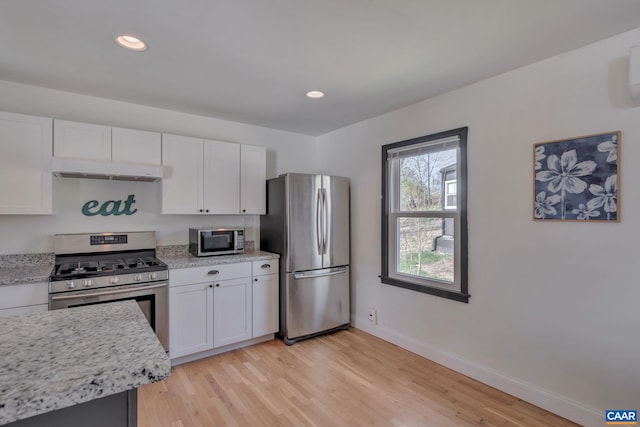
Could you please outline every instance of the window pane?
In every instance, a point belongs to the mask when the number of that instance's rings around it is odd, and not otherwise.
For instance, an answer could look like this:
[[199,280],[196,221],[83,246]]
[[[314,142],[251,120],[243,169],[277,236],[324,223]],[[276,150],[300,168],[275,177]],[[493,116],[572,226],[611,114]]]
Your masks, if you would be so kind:
[[398,218],[398,253],[397,272],[426,278],[439,280],[452,283],[454,279],[454,218],[407,218]]
[[445,197],[446,190],[443,186],[446,181],[456,180],[456,158],[457,149],[448,149],[442,151],[434,152],[397,159],[400,164],[400,211],[425,211],[444,210],[446,202]]

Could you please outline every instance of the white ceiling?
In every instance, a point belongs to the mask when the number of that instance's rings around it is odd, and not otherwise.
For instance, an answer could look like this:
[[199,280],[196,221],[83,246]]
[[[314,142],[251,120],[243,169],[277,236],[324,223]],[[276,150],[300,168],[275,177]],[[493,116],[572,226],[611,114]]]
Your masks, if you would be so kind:
[[[0,0],[0,79],[19,82],[314,135],[318,135],[500,73],[640,26],[640,0],[185,0]],[[150,45],[144,53],[129,52],[115,45],[113,36],[123,33],[137,34]],[[321,89],[328,95],[319,101],[304,98],[306,90]]]

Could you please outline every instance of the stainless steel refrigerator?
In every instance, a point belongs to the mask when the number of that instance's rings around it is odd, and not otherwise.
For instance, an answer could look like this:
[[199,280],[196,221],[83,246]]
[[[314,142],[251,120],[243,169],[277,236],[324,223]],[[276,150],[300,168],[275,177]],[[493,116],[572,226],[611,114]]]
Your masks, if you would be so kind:
[[279,335],[289,345],[299,340],[338,329],[348,329],[350,321],[350,277],[349,273],[350,237],[349,178],[293,173],[288,173],[267,181],[267,214],[260,218],[261,249],[280,254],[280,328]]

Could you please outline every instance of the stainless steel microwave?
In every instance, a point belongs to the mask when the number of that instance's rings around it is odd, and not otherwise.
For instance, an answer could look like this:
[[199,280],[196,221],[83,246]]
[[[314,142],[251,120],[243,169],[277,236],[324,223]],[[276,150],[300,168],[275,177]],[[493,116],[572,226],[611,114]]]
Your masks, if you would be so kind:
[[244,228],[220,228],[216,229],[210,228],[189,228],[189,252],[195,256],[208,256],[217,255],[236,254],[244,252]]

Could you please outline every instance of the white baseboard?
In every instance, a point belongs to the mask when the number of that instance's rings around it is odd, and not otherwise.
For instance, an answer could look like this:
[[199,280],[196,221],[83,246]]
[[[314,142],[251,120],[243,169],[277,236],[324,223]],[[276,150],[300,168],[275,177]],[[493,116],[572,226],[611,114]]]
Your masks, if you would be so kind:
[[601,427],[604,423],[604,411],[589,406],[523,381],[496,370],[446,352],[440,349],[403,335],[394,330],[370,323],[366,317],[354,318],[352,324],[355,327],[382,339],[428,359],[523,400],[586,427]]

